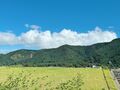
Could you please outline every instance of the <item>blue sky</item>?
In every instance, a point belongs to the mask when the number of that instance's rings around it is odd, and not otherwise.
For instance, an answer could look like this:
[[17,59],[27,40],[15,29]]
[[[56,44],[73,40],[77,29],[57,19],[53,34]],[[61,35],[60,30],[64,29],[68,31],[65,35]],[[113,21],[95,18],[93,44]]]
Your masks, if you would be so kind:
[[[59,33],[66,30],[72,32],[72,33],[76,32],[79,36],[80,33],[84,33],[87,34],[89,30],[90,31],[95,31],[97,26],[97,29],[101,29],[102,32],[107,31],[111,31],[115,33],[117,38],[118,37],[120,37],[120,31],[119,33],[120,27],[120,0],[1,0],[0,5],[0,13],[1,11],[0,18],[0,32],[5,34],[6,35],[5,33],[9,33],[16,36],[17,38],[23,36],[20,34],[29,32],[29,30],[46,32],[46,30],[49,30],[51,34],[55,32]],[[39,47],[34,45],[30,46],[25,44],[24,46],[22,41],[20,44],[16,43],[18,44],[9,45],[9,43],[7,43],[1,44],[3,41],[0,42],[1,47],[0,50],[2,51],[8,49],[6,50],[18,49],[20,48],[41,49],[45,47],[41,46],[41,41]],[[40,27],[40,29],[36,28],[32,29],[32,25],[35,25]],[[57,46],[64,44],[69,44],[65,39],[64,43],[60,44],[57,44]],[[92,42],[94,43],[89,43],[91,44],[96,43],[98,42]],[[80,43],[76,45],[83,45]],[[25,25],[29,25],[26,28]],[[36,44],[34,41],[32,44]],[[47,45],[45,48],[49,48]],[[115,37],[114,37],[110,39],[114,39]],[[32,43],[28,43],[26,44],[30,44]],[[35,32],[38,33],[40,32]]]

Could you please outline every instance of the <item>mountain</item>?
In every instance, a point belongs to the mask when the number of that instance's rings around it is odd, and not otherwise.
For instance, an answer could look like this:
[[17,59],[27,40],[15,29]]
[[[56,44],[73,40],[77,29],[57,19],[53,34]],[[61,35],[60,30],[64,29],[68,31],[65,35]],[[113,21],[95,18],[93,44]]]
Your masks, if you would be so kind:
[[87,46],[76,46],[64,45],[57,48],[50,49],[34,50],[28,50],[24,49],[15,51],[5,54],[0,54],[0,64],[1,66],[6,65],[15,65],[32,66],[55,66],[72,67],[86,67],[94,65],[100,65],[107,66],[109,65],[109,61],[111,61],[116,67],[120,67],[120,38],[117,38],[110,42],[104,43],[98,43],[93,45]]

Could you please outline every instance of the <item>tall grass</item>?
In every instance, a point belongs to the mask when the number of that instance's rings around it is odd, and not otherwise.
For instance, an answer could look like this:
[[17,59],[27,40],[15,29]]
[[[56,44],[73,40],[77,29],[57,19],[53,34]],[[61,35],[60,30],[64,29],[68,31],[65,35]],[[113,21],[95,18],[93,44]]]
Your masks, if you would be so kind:
[[84,84],[81,78],[81,75],[79,74],[77,74],[77,76],[73,78],[72,79],[65,82],[59,84],[56,88],[58,90],[81,90],[81,86]]
[[81,75],[79,74],[75,75],[77,76],[75,77],[70,80],[68,80],[57,85],[58,86],[53,87],[52,81],[47,82],[43,82],[49,77],[47,76],[43,76],[40,78],[39,76],[39,78],[34,76],[34,78],[31,77],[33,77],[31,73],[26,73],[24,71],[20,72],[18,75],[14,75],[14,73],[8,76],[8,77],[5,81],[0,83],[0,90],[81,90],[81,86],[84,84],[81,78]]

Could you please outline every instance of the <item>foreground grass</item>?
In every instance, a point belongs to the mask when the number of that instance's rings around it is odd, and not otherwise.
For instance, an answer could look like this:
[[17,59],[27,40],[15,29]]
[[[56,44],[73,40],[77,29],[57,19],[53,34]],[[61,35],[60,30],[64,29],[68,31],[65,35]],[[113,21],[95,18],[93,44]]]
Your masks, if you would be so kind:
[[[9,80],[11,77],[17,79],[24,79],[19,83],[16,85],[20,86],[22,89],[20,90],[26,90],[26,87],[32,90],[34,89],[39,90],[53,90],[57,89],[62,90],[73,90],[72,88],[74,88],[74,90],[104,90],[108,90],[108,88],[105,80],[101,69],[91,68],[68,68],[52,67],[46,68],[48,67],[0,67],[0,82],[4,82],[9,81]],[[115,87],[114,82],[111,77],[110,73],[111,72],[107,69],[104,70],[106,78],[106,79],[108,83],[111,90],[118,90]],[[70,84],[75,84],[74,87],[69,87],[72,85]],[[66,88],[70,88],[68,89],[63,89],[63,87]],[[26,85],[25,87],[22,85]],[[20,83],[24,83],[23,84],[20,84]],[[15,82],[14,79],[13,82]],[[80,88],[77,87],[80,86]],[[19,78],[20,77],[22,78]],[[75,89],[76,88],[78,89]]]

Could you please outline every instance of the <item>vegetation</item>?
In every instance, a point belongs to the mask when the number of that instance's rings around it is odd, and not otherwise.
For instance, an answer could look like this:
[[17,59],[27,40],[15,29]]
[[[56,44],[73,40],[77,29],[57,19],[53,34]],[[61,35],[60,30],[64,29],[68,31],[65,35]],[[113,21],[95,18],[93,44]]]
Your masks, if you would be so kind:
[[[109,61],[113,63],[115,67],[120,67],[120,39],[116,39],[112,41],[107,43],[101,43],[88,46],[76,46],[64,45],[60,47],[52,49],[34,50],[24,50],[26,49],[19,50],[5,54],[0,54],[0,66],[3,66],[1,67],[0,68],[0,90],[40,90],[38,89],[45,90],[110,90],[117,90],[115,87],[113,79],[111,77],[110,72],[106,67],[110,66],[109,65]],[[93,65],[100,66],[101,66],[107,69],[95,68],[86,68],[88,67],[92,67]],[[73,67],[71,68],[59,68],[61,67]],[[74,67],[86,67],[84,68],[72,68]]]
[[5,66],[12,65],[16,65],[29,66],[37,67],[48,66],[52,66],[69,67],[91,67],[92,65],[109,66],[109,61],[111,61],[115,66],[116,67],[120,67],[120,39],[116,39],[108,43],[102,43],[96,44],[89,46],[76,46],[64,45],[60,47],[52,49],[34,50],[19,50],[12,52],[11,52],[7,54],[0,54],[0,65],[2,66],[7,65]]
[[15,77],[12,75],[8,76],[8,79],[7,77],[6,81],[0,83],[0,90],[22,90],[20,89],[25,90],[37,90],[41,89],[50,90],[81,90],[81,86],[83,83],[80,76],[79,75],[79,74],[75,77],[72,79],[61,83],[55,87],[53,88],[49,87],[52,85],[51,82],[46,82],[45,84],[41,83],[43,80],[46,80],[44,79],[49,77],[47,76],[44,77],[33,79],[32,80],[30,74],[25,75],[24,72],[22,72],[18,74],[19,75]]
[[[71,68],[49,67],[50,68],[44,67],[0,67],[0,90],[108,90],[108,88],[105,80],[103,76],[102,69],[100,68]],[[104,69],[104,70],[106,77],[107,82],[108,80],[108,85],[110,85],[110,89],[113,90],[117,90],[115,87],[114,83],[111,77],[110,72],[108,69]]]

